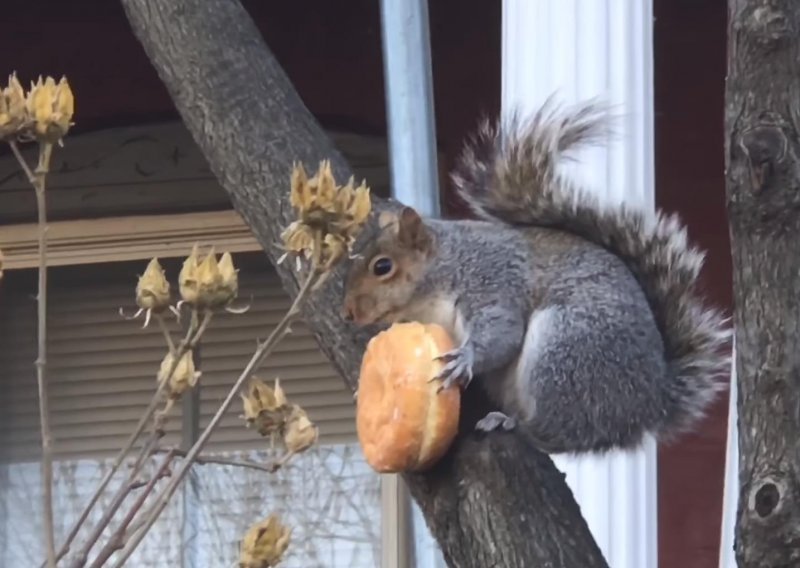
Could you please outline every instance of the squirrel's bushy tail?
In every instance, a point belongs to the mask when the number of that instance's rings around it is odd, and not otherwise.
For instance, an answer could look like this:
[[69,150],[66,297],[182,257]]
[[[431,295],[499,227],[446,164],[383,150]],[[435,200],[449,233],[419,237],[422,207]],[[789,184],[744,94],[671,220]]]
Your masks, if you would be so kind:
[[697,290],[697,281],[704,259],[704,253],[688,244],[686,230],[677,217],[636,209],[623,205],[604,205],[596,194],[581,188],[558,172],[559,163],[570,150],[606,139],[609,132],[606,108],[593,100],[562,110],[549,99],[527,122],[515,117],[493,124],[484,121],[475,137],[466,147],[453,173],[453,180],[461,196],[479,217],[517,225],[549,227],[576,234],[609,250],[624,261],[642,286],[664,340],[666,358],[672,371],[672,380],[666,387],[674,409],[658,436],[663,439],[687,430],[704,414],[715,395],[724,385],[718,378],[729,369],[730,358],[727,348],[730,331],[721,312],[705,305]]

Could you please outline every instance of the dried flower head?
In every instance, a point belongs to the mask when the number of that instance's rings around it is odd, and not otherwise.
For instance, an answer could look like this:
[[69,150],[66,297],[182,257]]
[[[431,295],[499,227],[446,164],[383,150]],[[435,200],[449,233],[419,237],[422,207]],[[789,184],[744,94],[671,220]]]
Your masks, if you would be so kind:
[[234,300],[238,294],[238,269],[235,268],[231,254],[226,251],[220,258],[218,267],[221,277],[220,287],[218,291],[219,300],[223,305],[228,304]]
[[254,377],[250,382],[246,395],[240,395],[243,403],[243,415],[248,427],[255,427],[261,436],[271,436],[281,432],[285,424],[290,411],[285,394],[276,378],[274,389],[259,379]]
[[324,260],[324,269],[329,269],[339,262],[347,253],[351,244],[346,238],[339,234],[328,233],[325,237],[322,243],[322,257]]
[[[179,285],[182,301],[198,308],[212,308],[227,307],[238,296],[238,271],[234,266],[232,257],[229,252],[225,252],[218,261],[213,247],[201,261],[197,245],[195,244],[190,255],[184,262],[179,277]],[[228,309],[228,311],[236,312],[236,310]]]
[[314,423],[310,421],[305,411],[299,405],[292,405],[292,409],[283,432],[283,439],[285,447],[290,454],[302,453],[316,443],[318,436],[318,428]]
[[199,260],[198,245],[195,243],[190,254],[184,261],[179,276],[179,291],[183,302],[193,305],[197,302],[199,291],[199,285],[197,271],[199,264]]
[[168,379],[167,392],[170,399],[175,399],[180,398],[183,393],[196,385],[201,373],[195,369],[192,350],[185,352],[178,362],[173,373],[169,375],[175,360],[175,356],[172,352],[168,352],[162,361],[158,376],[159,383]]
[[282,233],[283,247],[286,252],[311,259],[315,269],[328,270],[348,252],[372,209],[369,190],[365,183],[355,188],[352,176],[346,186],[337,186],[329,161],[322,161],[316,175],[309,179],[301,163],[295,165],[291,177],[290,202],[296,211],[298,220],[290,224]]
[[198,265],[196,271],[198,290],[196,304],[201,307],[212,306],[215,302],[217,292],[221,285],[222,278],[213,246],[206,256]]
[[308,418],[307,414],[298,404],[290,404],[277,378],[273,389],[259,379],[252,378],[246,394],[241,395],[243,406],[243,416],[249,428],[255,426],[261,436],[269,436],[274,443],[275,437],[279,437],[288,454],[278,463],[282,466],[292,455],[303,452],[315,444],[318,439],[318,427]]
[[169,307],[170,303],[170,287],[165,275],[164,271],[157,258],[154,257],[148,264],[143,274],[139,278],[136,289],[136,301],[138,306],[145,310],[150,310],[154,313],[161,313]]
[[282,236],[284,244],[284,249],[288,252],[292,252],[303,255],[307,258],[311,258],[315,240],[315,234],[313,229],[301,221],[294,221],[283,231]]
[[289,545],[291,537],[291,529],[282,524],[277,515],[273,514],[262,521],[251,526],[246,533],[241,543],[239,564],[239,568],[271,568],[277,566],[283,557]]
[[74,97],[66,77],[62,77],[57,84],[53,78],[48,76],[43,80],[41,75],[37,82],[32,84],[26,100],[27,113],[33,122],[33,132],[37,139],[53,143],[58,141],[66,135],[72,123],[71,121],[74,113]]
[[9,76],[8,85],[0,90],[0,139],[11,139],[17,136],[24,128],[28,120],[26,106],[25,93],[15,73]]
[[145,319],[143,327],[148,327],[152,314],[158,315],[167,309],[175,310],[170,304],[170,285],[166,279],[164,271],[157,258],[154,257],[148,264],[143,274],[139,276],[135,292],[137,304],[139,308],[131,317],[125,316],[121,308],[119,314],[128,319],[134,319],[145,313]]

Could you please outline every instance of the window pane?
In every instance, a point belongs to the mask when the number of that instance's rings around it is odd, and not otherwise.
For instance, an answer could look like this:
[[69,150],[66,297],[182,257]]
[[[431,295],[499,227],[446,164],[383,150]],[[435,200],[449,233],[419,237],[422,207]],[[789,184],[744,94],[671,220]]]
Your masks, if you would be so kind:
[[[379,478],[365,463],[357,444],[316,447],[293,459],[287,467],[273,474],[243,467],[212,464],[195,466],[191,485],[185,485],[187,492],[179,491],[127,564],[132,568],[156,568],[181,564],[181,555],[185,554],[184,566],[200,568],[234,566],[238,558],[239,541],[249,526],[276,511],[293,530],[292,541],[284,563],[284,567],[375,568],[380,562],[380,501]],[[43,560],[40,467],[37,462],[0,465],[0,566],[34,566]],[[56,462],[54,515],[58,539],[61,543],[111,461],[81,460]],[[249,451],[214,455],[228,459],[270,463],[279,456],[267,451]],[[92,515],[92,524],[97,521],[125,474],[124,467]],[[121,511],[126,511],[135,498],[130,497]],[[157,463],[152,459],[147,468],[151,472]]]

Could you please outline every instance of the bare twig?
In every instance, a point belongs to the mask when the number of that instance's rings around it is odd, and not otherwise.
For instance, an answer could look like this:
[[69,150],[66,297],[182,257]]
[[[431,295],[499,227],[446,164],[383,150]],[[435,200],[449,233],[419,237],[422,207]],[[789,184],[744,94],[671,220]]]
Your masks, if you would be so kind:
[[147,456],[152,455],[158,442],[163,435],[163,431],[156,429],[143,448],[141,454],[145,459],[137,460],[136,464],[130,473],[126,482],[121,484],[111,503],[104,513],[101,519],[87,538],[77,557],[72,566],[77,567],[85,565],[91,550],[100,538],[103,532],[123,503],[125,499],[135,487],[135,479],[141,467]]
[[168,469],[174,456],[174,451],[170,451],[167,455],[151,478],[118,527],[90,566],[90,568],[101,568],[115,551],[121,549],[124,545],[124,536],[128,527],[160,479],[169,475]]
[[27,177],[29,182],[35,188],[37,183],[37,179],[33,172],[30,168],[20,150],[18,145],[16,141],[12,140],[9,143],[9,144],[15,157],[16,158]]
[[[198,341],[209,325],[212,313],[207,311],[199,327],[190,326],[186,335],[176,349],[177,353],[173,361],[166,379],[160,382],[147,408],[137,424],[136,428],[116,457],[76,522],[71,529],[64,544],[58,552],[57,559],[63,558],[69,551],[72,543],[105,489],[132,449],[141,434],[154,415],[171,376],[175,371],[183,355],[191,349],[195,348]],[[143,462],[144,453],[140,453],[134,465],[134,471],[137,471]]]
[[198,439],[188,452],[180,468],[167,485],[159,494],[155,503],[147,512],[142,528],[133,534],[114,566],[116,568],[123,566],[125,562],[135,550],[166,507],[181,482],[189,472],[190,468],[244,383],[252,374],[286,334],[290,326],[300,315],[300,307],[310,293],[318,274],[315,270],[311,270],[287,313],[273,330],[265,342],[260,344],[246,366],[211,420]]
[[12,140],[10,144],[13,153],[35,190],[38,218],[38,242],[39,254],[37,307],[38,351],[35,363],[39,401],[40,425],[42,441],[42,465],[43,507],[47,564],[48,568],[55,568],[56,562],[53,514],[53,498],[52,435],[50,427],[49,405],[46,379],[47,317],[47,234],[46,179],[52,153],[52,144],[48,142],[40,143],[38,164],[34,172],[30,169],[16,142]]
[[35,171],[37,183],[35,187],[38,217],[39,264],[38,277],[38,307],[37,324],[38,332],[37,381],[40,403],[40,425],[42,437],[42,460],[44,499],[45,533],[48,566],[52,568],[56,567],[55,552],[55,537],[53,515],[53,462],[52,435],[50,427],[49,403],[46,378],[47,342],[47,216],[45,187],[52,151],[52,143],[47,142],[40,144],[39,162]]
[[176,349],[170,333],[166,326],[164,319],[162,314],[156,314],[155,317],[161,330],[163,334],[169,350],[171,354],[176,354]]
[[[286,456],[274,462],[266,464],[256,462],[249,460],[239,460],[220,457],[199,455],[194,459],[194,463],[201,465],[218,465],[229,466],[253,469],[269,473],[273,473],[279,470],[285,464]],[[172,453],[175,457],[186,458],[188,452],[174,448],[172,449],[158,449],[155,453]]]

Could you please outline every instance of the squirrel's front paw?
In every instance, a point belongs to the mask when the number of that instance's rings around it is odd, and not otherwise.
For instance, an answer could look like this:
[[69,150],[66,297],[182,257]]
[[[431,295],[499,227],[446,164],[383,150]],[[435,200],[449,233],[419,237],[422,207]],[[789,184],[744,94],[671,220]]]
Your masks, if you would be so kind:
[[472,348],[467,344],[459,348],[446,353],[435,359],[447,362],[438,375],[431,380],[441,379],[442,383],[437,392],[457,384],[464,388],[466,388],[473,378],[473,373],[474,353]]

